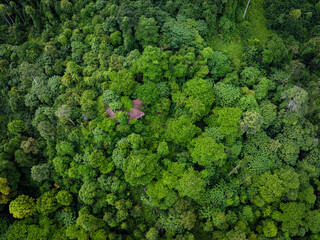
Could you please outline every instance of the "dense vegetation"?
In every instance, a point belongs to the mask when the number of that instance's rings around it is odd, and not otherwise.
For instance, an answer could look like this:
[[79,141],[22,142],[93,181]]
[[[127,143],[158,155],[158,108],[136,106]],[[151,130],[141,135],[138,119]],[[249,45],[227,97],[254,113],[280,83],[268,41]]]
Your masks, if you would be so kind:
[[[319,144],[320,92],[320,3],[315,0],[252,0],[244,18],[243,14],[248,1],[244,0],[37,0],[14,1],[5,0],[0,3],[0,142],[0,239],[15,240],[23,239],[36,240],[91,239],[95,240],[172,239],[182,240],[233,239],[320,239],[320,148]],[[138,98],[145,104],[139,108],[146,116],[128,121],[133,100]],[[115,118],[110,118],[106,112],[106,105],[115,111]]]

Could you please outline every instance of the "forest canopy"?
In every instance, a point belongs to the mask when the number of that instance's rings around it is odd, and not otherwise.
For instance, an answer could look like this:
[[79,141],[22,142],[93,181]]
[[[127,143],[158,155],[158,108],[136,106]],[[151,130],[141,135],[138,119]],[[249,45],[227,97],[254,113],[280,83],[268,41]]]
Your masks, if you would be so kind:
[[0,6],[0,240],[67,240],[72,239],[91,240],[209,240],[320,239],[320,156],[319,135],[320,105],[320,2],[313,0],[278,1],[274,0],[133,0],[35,0],[17,1],[3,0]]

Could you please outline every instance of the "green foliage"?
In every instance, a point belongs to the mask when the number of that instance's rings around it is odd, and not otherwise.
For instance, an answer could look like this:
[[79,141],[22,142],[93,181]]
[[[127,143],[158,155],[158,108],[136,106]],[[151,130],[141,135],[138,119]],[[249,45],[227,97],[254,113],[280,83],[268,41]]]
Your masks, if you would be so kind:
[[9,202],[9,196],[8,196],[10,192],[10,188],[7,180],[8,179],[0,177],[0,204],[5,204]]
[[161,142],[160,142],[157,148],[157,153],[161,156],[163,157],[168,155],[169,154],[169,150],[168,145],[165,141]]
[[194,162],[199,164],[200,165],[205,166],[209,166],[213,164],[221,167],[225,163],[224,160],[226,159],[226,155],[224,149],[225,149],[224,145],[220,143],[216,143],[216,141],[211,137],[204,136],[200,136],[194,140],[194,144],[196,146],[191,150],[190,151]]
[[81,214],[77,219],[77,225],[81,226],[85,231],[89,232],[93,232],[100,228],[104,225],[103,222],[103,220],[93,216],[89,214]]
[[58,203],[65,206],[69,206],[72,202],[73,198],[71,194],[67,191],[66,190],[62,190],[57,193],[56,198]]
[[72,112],[72,108],[68,105],[61,105],[63,106],[59,107],[55,113],[55,114],[61,121],[65,123],[71,119]]
[[30,167],[37,163],[37,159],[31,156],[26,154],[23,150],[20,149],[14,152],[14,159],[17,164],[22,167]]
[[104,104],[109,105],[112,103],[117,102],[121,101],[120,100],[120,94],[118,94],[113,91],[109,89],[105,91],[104,91],[102,96],[102,100]]
[[156,228],[152,227],[153,228],[150,228],[148,232],[146,234],[146,239],[149,240],[157,240],[158,238],[158,230]]
[[229,59],[226,55],[219,51],[215,51],[212,56],[212,60],[209,61],[208,64],[209,69],[211,74],[212,74],[212,78],[216,80],[225,76],[232,71],[231,63]]
[[286,107],[291,111],[305,111],[305,109],[303,108],[306,103],[308,99],[308,93],[303,89],[297,86],[295,86],[283,92],[281,96],[281,98],[285,99],[286,103]]
[[290,236],[302,236],[300,235],[304,233],[299,231],[299,227],[305,225],[304,220],[306,216],[306,208],[304,204],[302,203],[292,202],[288,202],[290,203],[282,203],[280,204],[280,208],[281,212],[277,211],[272,214],[272,218],[277,221],[282,223],[282,224],[281,228],[283,232],[288,232]]
[[165,34],[164,34],[168,39],[173,49],[177,49],[183,45],[190,46],[197,46],[195,45],[200,44],[204,41],[203,40],[196,29],[195,28],[195,24],[189,24],[192,22],[188,19],[186,19],[182,17],[179,20],[175,21],[172,19],[164,24],[163,29],[165,30]]
[[156,84],[155,84],[152,82],[148,82],[141,85],[137,86],[136,90],[136,94],[139,99],[143,102],[147,104],[151,104],[156,102],[159,98],[159,93]]
[[36,211],[36,206],[35,202],[33,198],[26,195],[19,195],[17,198],[10,202],[9,208],[9,212],[13,215],[14,218],[18,218],[20,219],[31,216],[35,215]]
[[211,85],[206,81],[202,79],[194,78],[187,82],[183,85],[182,92],[177,93],[172,96],[173,100],[177,105],[182,107],[186,110],[187,114],[191,115],[191,121],[195,121],[199,120],[208,114],[214,101],[214,94]]
[[74,147],[72,143],[64,141],[63,141],[56,145],[57,154],[60,156],[64,156],[66,155],[73,156],[74,154]]
[[275,66],[279,65],[281,62],[286,60],[288,51],[286,48],[286,47],[281,38],[275,35],[273,36],[271,36],[268,40],[262,54],[263,56],[262,63],[267,64],[271,64]]
[[29,137],[26,141],[22,141],[20,146],[24,151],[24,152],[28,154],[29,153],[37,154],[39,152],[40,144],[37,140],[31,137]]
[[256,99],[253,95],[249,95],[241,97],[238,103],[239,104],[239,108],[243,111],[250,110],[254,110],[258,112],[259,112],[259,105]]
[[14,120],[9,123],[8,124],[8,131],[13,134],[17,134],[22,132],[24,131],[26,127],[24,122],[20,120]]
[[200,132],[200,129],[193,124],[187,116],[183,115],[184,116],[181,116],[177,119],[173,119],[169,120],[167,129],[166,133],[166,137],[168,140],[173,142],[177,144],[186,145],[196,134]]
[[93,205],[94,202],[97,195],[97,185],[95,182],[89,181],[87,181],[83,183],[79,191],[79,197],[85,204],[89,205]]
[[180,196],[183,197],[187,196],[188,197],[194,200],[196,200],[200,199],[205,190],[204,186],[204,182],[201,178],[199,173],[190,168],[182,174],[181,179],[180,179],[175,187],[178,191]]
[[220,107],[230,106],[234,106],[241,96],[241,92],[240,89],[230,84],[226,84],[222,82],[219,82],[215,84],[214,87],[215,98]]
[[125,174],[125,178],[130,184],[134,186],[139,185],[144,185],[148,183],[154,178],[158,168],[157,159],[156,155],[152,153],[146,149],[142,149],[142,150],[132,152],[126,160],[126,163],[124,167]]
[[90,154],[89,159],[90,164],[93,168],[97,168],[99,169],[101,173],[106,174],[112,171],[114,167],[114,166],[113,162],[109,161],[111,160],[107,158],[103,155],[103,152],[97,151],[95,150]]
[[259,179],[259,190],[262,197],[267,203],[270,203],[275,201],[279,201],[281,197],[284,193],[286,189],[285,190],[285,186],[281,183],[284,183],[279,178],[277,174],[272,174],[269,172],[265,172],[267,173],[262,174],[260,178]]
[[227,107],[221,108],[217,107],[212,110],[212,115],[210,116],[206,119],[207,124],[212,127],[216,127],[219,132],[225,137],[228,143],[228,144],[232,144],[236,139],[238,137],[241,135],[239,124],[242,115],[242,111],[238,108],[231,107]]
[[262,124],[263,120],[260,114],[255,111],[248,111],[243,114],[243,119],[239,122],[242,132],[249,134],[254,134],[258,131],[259,131]]
[[255,84],[258,80],[261,74],[258,68],[254,67],[246,67],[241,73],[241,77],[240,82],[241,82],[243,86],[251,86]]
[[[244,17],[247,1],[162,1],[45,0],[41,1],[4,1],[0,6],[0,151],[0,239],[59,240],[175,239],[179,240],[212,239],[319,239],[319,208],[320,172],[319,127],[320,106],[319,53],[320,5],[319,1],[301,0],[288,1],[264,0],[251,1]],[[129,112],[138,97],[144,104],[138,107],[146,115],[140,119],[129,119]],[[115,117],[109,118],[107,108],[115,111]]]
[[110,86],[110,90],[114,91],[115,93],[127,95],[131,95],[134,91],[136,84],[135,80],[134,82],[134,77],[131,71],[124,69],[117,72],[113,72],[115,71],[110,72],[108,75],[111,81]]
[[57,202],[56,195],[56,189],[55,189],[46,192],[40,196],[37,200],[36,207],[37,205],[37,210],[40,214],[45,215],[45,216],[56,212],[56,211],[59,207],[59,203]]
[[37,130],[38,130],[41,136],[47,140],[48,140],[54,137],[55,133],[55,129],[53,125],[50,122],[46,121],[41,121],[37,126]]
[[34,181],[41,182],[44,180],[48,179],[50,175],[49,166],[49,165],[45,163],[46,164],[34,165],[31,169],[31,177]]
[[111,34],[110,35],[110,42],[113,46],[117,46],[121,45],[122,41],[122,35],[120,31],[116,31]]
[[157,25],[157,23],[154,18],[146,18],[145,16],[141,16],[139,20],[139,22],[136,28],[135,36],[137,40],[139,40],[144,48],[149,45],[153,45],[157,43],[159,36],[158,32],[159,28]]
[[262,101],[260,105],[261,113],[262,119],[263,117],[263,122],[262,126],[265,128],[269,127],[276,119],[277,117],[277,110],[276,112],[277,106],[273,104],[269,101]]
[[0,177],[5,178],[6,178],[10,185],[11,191],[15,191],[18,189],[18,185],[20,178],[21,174],[20,173],[15,166],[13,162],[3,159],[3,154],[1,154],[0,169]]
[[263,232],[265,236],[269,238],[271,237],[275,237],[277,234],[277,227],[274,222],[275,221],[269,220],[267,220],[263,222]]
[[162,50],[156,47],[148,46],[144,49],[144,50],[142,54],[133,65],[132,68],[135,74],[136,73],[142,73],[143,75],[143,80],[146,81],[158,82],[162,81],[163,77],[163,73],[168,69],[168,53],[160,51]]
[[320,228],[318,223],[320,218],[320,214],[319,210],[316,210],[308,212],[308,216],[306,217],[308,229],[309,227],[311,231],[316,234],[320,232]]

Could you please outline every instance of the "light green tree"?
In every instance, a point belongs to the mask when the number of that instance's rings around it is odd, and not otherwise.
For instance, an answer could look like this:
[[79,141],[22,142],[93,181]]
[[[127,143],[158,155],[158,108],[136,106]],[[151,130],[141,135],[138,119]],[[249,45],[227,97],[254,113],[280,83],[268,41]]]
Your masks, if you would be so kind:
[[225,148],[223,144],[219,143],[216,142],[214,138],[206,136],[200,136],[194,140],[194,146],[195,147],[190,150],[192,158],[193,158],[193,162],[203,166],[209,166],[213,164],[221,167],[225,162],[225,160],[227,156],[224,150]]
[[35,202],[33,198],[26,195],[19,195],[15,200],[11,201],[9,207],[9,211],[13,216],[15,218],[19,218],[21,219],[27,217],[32,216],[36,214],[36,206]]
[[159,32],[158,34],[159,28],[159,26],[157,26],[157,23],[154,18],[146,18],[145,16],[141,16],[139,20],[138,26],[136,28],[135,36],[137,40],[139,40],[144,48],[148,45],[153,45],[157,43],[159,36]]
[[24,122],[20,120],[14,120],[9,123],[8,124],[8,131],[13,134],[17,134],[24,131],[26,127]]
[[252,111],[248,111],[243,114],[243,119],[239,121],[239,122],[242,132],[249,134],[254,134],[260,130],[263,120],[263,119],[260,114],[255,111],[251,110]]
[[143,185],[149,183],[155,176],[159,168],[157,161],[157,158],[156,154],[150,152],[150,151],[146,149],[142,149],[140,150],[131,152],[131,153],[127,159],[126,158],[126,163],[124,167],[125,174],[125,178],[130,184],[134,186],[139,185]]
[[173,142],[177,144],[184,145],[191,141],[194,136],[201,131],[198,127],[191,122],[189,117],[185,115],[183,115],[176,119],[171,119],[168,121],[168,125],[166,133],[166,139]]

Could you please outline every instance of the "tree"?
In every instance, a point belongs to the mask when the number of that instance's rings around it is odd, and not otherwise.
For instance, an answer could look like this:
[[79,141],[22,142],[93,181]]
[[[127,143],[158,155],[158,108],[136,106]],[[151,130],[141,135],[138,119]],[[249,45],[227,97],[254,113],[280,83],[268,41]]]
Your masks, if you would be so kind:
[[305,226],[306,209],[307,211],[306,206],[302,203],[293,202],[289,202],[287,203],[280,203],[280,208],[281,212],[277,211],[273,212],[272,214],[272,218],[278,222],[282,222],[282,226],[281,228],[283,232],[288,232],[290,236],[294,237],[295,236],[303,236],[305,232],[299,232],[300,226]]
[[179,192],[180,197],[189,197],[194,200],[199,200],[204,192],[205,192],[204,183],[204,182],[201,178],[199,173],[195,171],[191,168],[188,169],[188,170],[183,173],[180,180],[178,180],[177,184],[175,187]]
[[62,190],[57,193],[56,198],[58,203],[65,206],[69,206],[72,202],[73,198],[71,194],[67,191],[66,190]]
[[139,185],[144,185],[148,183],[154,178],[156,173],[157,173],[159,167],[157,162],[157,158],[156,154],[150,152],[150,151],[146,149],[142,149],[138,151],[133,151],[126,160],[126,164],[124,166],[125,176],[125,180],[129,182],[130,184],[134,186]]
[[9,201],[9,197],[10,189],[7,179],[5,178],[0,177],[0,204],[7,204]]
[[267,238],[274,237],[277,235],[277,228],[274,222],[275,221],[269,220],[265,220],[267,221],[263,221],[263,232],[264,234]]
[[264,172],[259,178],[258,184],[259,188],[259,191],[263,199],[268,203],[274,202],[275,201],[279,201],[286,191],[285,187],[282,180],[280,179],[279,178],[277,174],[272,174],[269,172]]
[[211,127],[216,127],[216,129],[220,134],[221,138],[226,138],[228,144],[230,144],[234,143],[239,136],[241,136],[241,130],[240,132],[239,122],[241,118],[242,114],[242,112],[240,108],[231,107],[227,107],[221,108],[217,107],[212,110],[212,115],[211,115],[206,119],[206,123]]
[[77,225],[82,227],[85,231],[90,232],[94,232],[98,229],[103,227],[104,226],[103,222],[104,224],[103,220],[96,217],[90,214],[81,214],[77,219]]
[[192,139],[196,134],[200,132],[200,129],[195,125],[191,122],[189,117],[185,115],[183,115],[176,119],[171,119],[168,121],[168,125],[167,130],[165,136],[168,141],[171,141],[177,144],[184,145],[185,145],[192,140]]
[[253,89],[255,92],[255,97],[260,101],[264,99],[268,96],[268,91],[275,88],[275,87],[274,83],[270,80],[264,77],[259,80],[259,83],[254,86]]
[[5,154],[1,153],[0,154],[0,177],[7,179],[8,182],[11,190],[11,192],[17,191],[18,187],[18,182],[19,184],[21,174],[20,173],[17,169],[12,161],[8,161],[4,159],[3,155]]
[[85,204],[89,205],[93,205],[94,202],[97,195],[97,185],[95,182],[89,181],[85,181],[82,185],[79,191],[79,196],[80,200],[82,200]]
[[67,157],[56,157],[52,160],[55,171],[58,173],[58,174],[63,176],[67,174],[67,171],[69,167],[69,163],[71,162],[71,159]]
[[15,200],[11,201],[9,207],[9,212],[14,215],[12,216],[15,218],[17,218],[21,219],[26,217],[33,216],[36,212],[36,206],[35,202],[33,198],[26,195],[19,195]]
[[120,31],[116,31],[110,34],[110,42],[113,46],[117,47],[115,46],[118,46],[122,44],[122,35]]
[[74,125],[75,125],[71,118],[72,114],[72,109],[70,105],[63,105],[61,106],[56,110],[55,114],[63,123],[67,123],[65,122],[69,121]]
[[156,86],[157,85],[152,82],[148,82],[141,85],[137,86],[136,91],[137,97],[143,102],[147,104],[151,104],[155,102],[159,99],[159,92]]
[[107,174],[113,170],[114,168],[114,163],[108,158],[103,154],[103,152],[95,150],[90,154],[89,159],[90,165],[94,168],[98,168],[101,173],[103,174]]
[[288,55],[288,51],[282,39],[276,35],[272,35],[268,40],[266,43],[262,53],[263,57],[262,62],[263,64],[270,65],[271,64],[275,66],[279,66],[282,62],[286,60]]
[[27,141],[23,141],[21,142],[21,146],[20,146],[24,151],[26,153],[30,153],[37,154],[39,152],[40,144],[37,140],[31,137],[29,137]]
[[225,76],[232,71],[231,62],[227,56],[223,53],[219,51],[215,51],[212,56],[212,60],[208,61],[208,66],[213,79],[216,80]]
[[310,40],[304,43],[302,49],[301,54],[303,57],[305,61],[312,69],[317,71],[317,70],[319,67],[319,62],[320,64],[319,57],[320,48],[319,50],[320,37],[319,36],[315,36],[315,37],[310,38]]
[[122,125],[127,125],[129,120],[129,114],[127,112],[121,111],[117,111],[116,114],[116,116],[115,116],[117,120]]
[[259,131],[262,124],[263,120],[260,114],[255,111],[251,110],[252,111],[248,111],[243,114],[243,119],[239,122],[242,132],[249,134],[254,134],[258,131]]
[[157,153],[161,156],[163,157],[168,155],[169,154],[169,150],[168,145],[165,141],[161,141],[163,142],[160,142],[157,148]]
[[110,72],[111,71],[118,71],[123,69],[123,67],[124,57],[120,56],[116,54],[112,54],[109,59],[108,64]]
[[131,68],[134,73],[142,73],[143,75],[143,80],[146,81],[159,82],[163,80],[164,73],[168,68],[168,53],[166,52],[160,51],[162,50],[156,47],[148,46],[144,49],[144,50],[142,54],[137,61],[133,64],[132,68]]
[[[277,116],[277,110],[276,112],[277,106],[271,103],[271,102],[267,100],[260,102],[261,115],[263,118],[263,125],[262,125],[265,130],[268,127],[276,120]],[[254,110],[256,109],[251,109]]]
[[26,127],[24,122],[20,120],[14,120],[9,123],[8,124],[8,131],[13,134],[17,134],[22,132],[26,130],[25,129]]
[[255,67],[246,67],[241,73],[241,77],[240,82],[241,82],[243,86],[249,86],[247,87],[254,85],[258,80],[261,74],[259,69]]
[[203,166],[209,166],[213,164],[220,166],[224,165],[224,161],[227,157],[225,152],[224,149],[225,149],[224,145],[220,143],[216,143],[216,142],[212,137],[204,136],[200,136],[194,140],[194,144],[195,146],[194,148],[190,150],[192,158],[193,158],[193,162]]
[[37,126],[37,130],[38,130],[41,136],[47,140],[54,138],[55,133],[55,129],[53,125],[50,122],[46,121],[41,121]]
[[60,7],[61,11],[68,14],[72,13],[72,9],[73,7],[72,3],[67,0],[62,0],[60,3]]
[[45,164],[36,165],[31,168],[31,176],[34,181],[41,182],[44,180],[48,179],[50,175],[49,166],[49,165],[45,163]]
[[158,238],[158,230],[156,228],[152,227],[153,228],[150,228],[148,232],[146,234],[146,239],[149,240],[157,240]]
[[259,105],[256,99],[253,95],[248,95],[241,97],[238,103],[239,108],[243,111],[250,110],[254,110],[258,112],[259,112]]
[[176,21],[173,19],[169,19],[164,25],[162,29],[164,30],[164,34],[168,39],[173,49],[177,49],[185,45],[186,46],[197,46],[197,44],[202,44],[203,40],[196,29],[191,25],[194,25],[189,23],[185,20],[187,19],[180,18],[180,19]]
[[158,32],[159,30],[159,26],[157,26],[157,23],[154,18],[146,18],[145,16],[141,16],[139,20],[139,22],[136,28],[135,36],[138,41],[140,41],[143,48],[146,48],[147,45],[153,45],[157,43],[158,41],[159,36]]
[[182,88],[182,92],[178,92],[172,96],[173,101],[180,107],[184,107],[188,115],[190,115],[192,121],[197,121],[199,120],[208,114],[211,108],[214,101],[214,93],[211,85],[206,81],[202,79],[197,78],[193,78],[184,84]]
[[215,84],[213,89],[214,89],[215,98],[217,102],[221,107],[230,106],[230,107],[235,105],[236,102],[238,102],[241,96],[241,92],[240,88],[236,87],[235,86],[231,84],[227,84],[222,82],[219,82]]
[[19,166],[24,167],[31,167],[36,164],[37,160],[38,159],[25,153],[23,150],[20,149],[14,152],[15,161]]
[[306,216],[307,224],[308,228],[315,234],[319,233],[320,231],[319,220],[320,222],[320,211],[318,210],[312,210],[314,211],[309,211],[307,217]]
[[[113,103],[116,103],[120,102],[120,96],[121,98],[120,94],[116,93],[113,91],[109,89],[103,92],[102,99],[103,103],[109,106],[109,108],[111,104],[116,105]],[[112,108],[112,110],[117,110],[113,108]],[[121,109],[121,106],[120,107]]]
[[66,141],[63,141],[59,142],[56,146],[57,154],[60,156],[67,156],[65,155],[73,156],[75,155],[74,146],[72,143]]
[[57,201],[56,196],[57,192],[56,188],[51,190],[44,193],[38,198],[37,199],[36,208],[37,206],[37,211],[41,214],[46,216],[57,211],[57,210],[60,206],[60,205]]
[[295,111],[297,112],[301,110],[305,111],[305,109],[303,109],[304,105],[307,103],[308,97],[308,92],[303,89],[297,86],[295,86],[283,92],[281,96],[282,99],[285,99],[289,111]]
[[124,69],[117,72],[111,71],[108,75],[110,78],[111,79],[110,90],[114,91],[115,93],[127,95],[127,96],[131,95],[134,91],[136,86],[136,82],[134,81],[134,77],[132,72],[126,69]]

